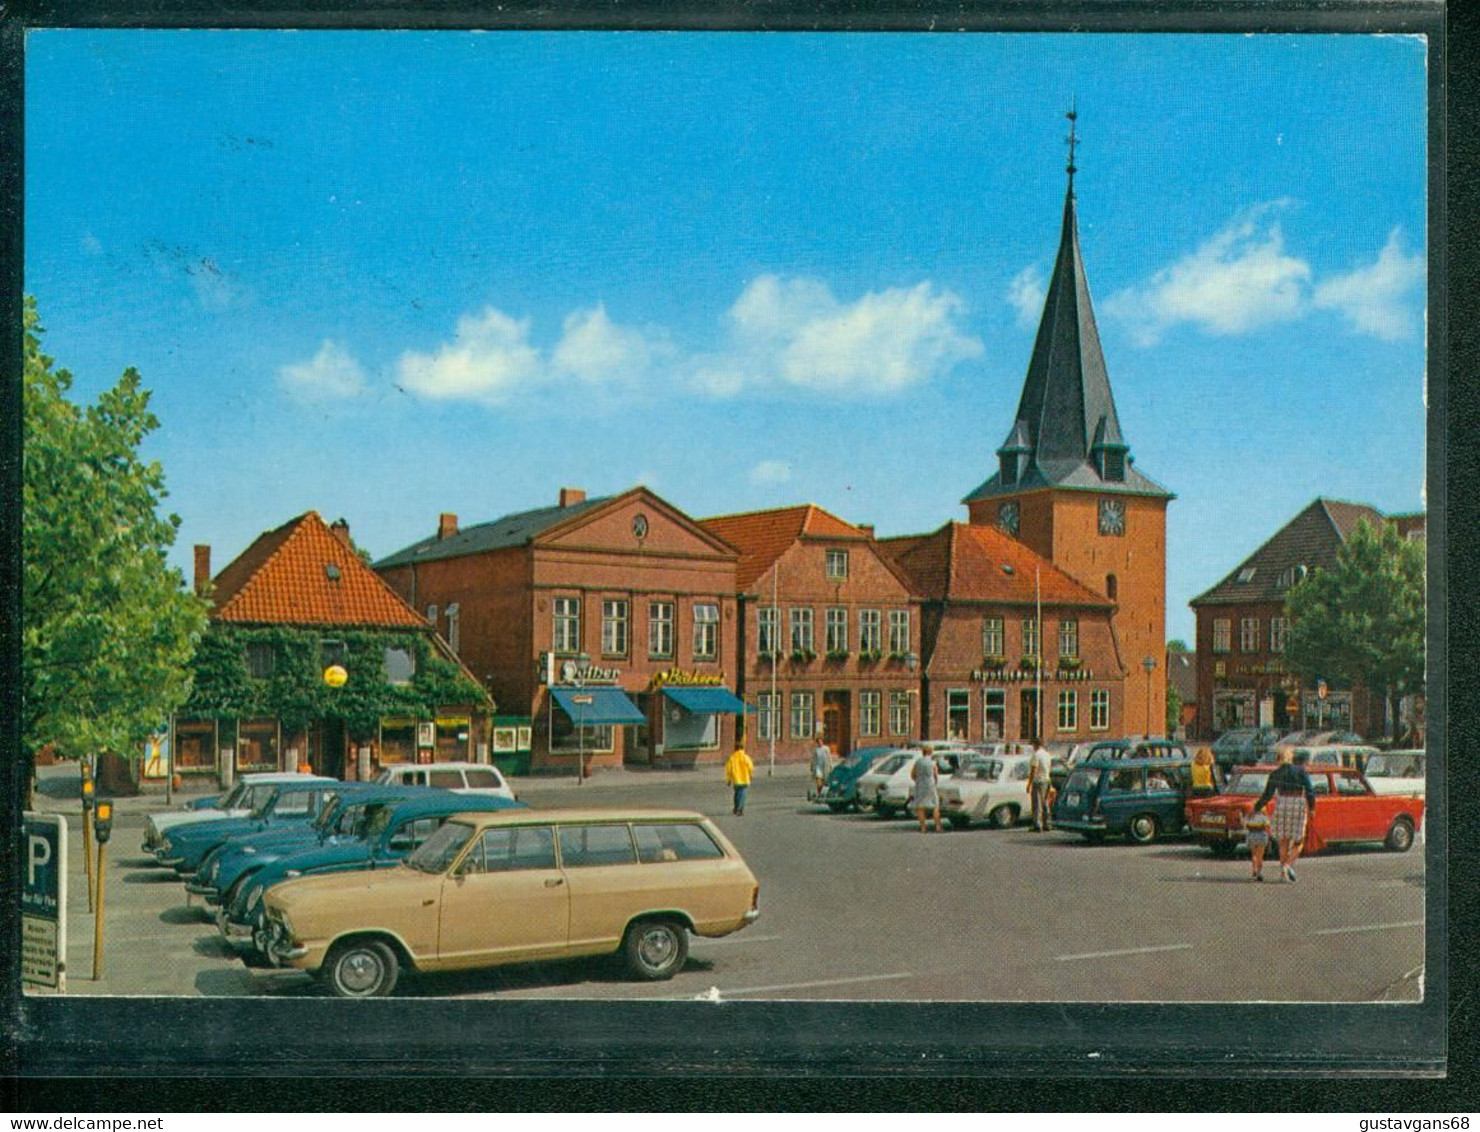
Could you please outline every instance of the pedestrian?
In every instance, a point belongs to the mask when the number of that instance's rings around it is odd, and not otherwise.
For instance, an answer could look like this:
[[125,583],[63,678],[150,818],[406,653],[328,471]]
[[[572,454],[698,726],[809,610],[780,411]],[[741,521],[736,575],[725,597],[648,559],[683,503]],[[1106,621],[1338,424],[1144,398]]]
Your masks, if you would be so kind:
[[1211,748],[1201,747],[1195,755],[1191,767],[1191,791],[1194,796],[1201,797],[1212,796],[1218,792],[1218,778],[1215,760]]
[[923,754],[918,757],[910,771],[914,786],[914,801],[920,832],[927,832],[927,810],[932,814],[935,831],[940,832],[942,827],[938,789],[938,769],[932,755]]
[[813,788],[810,800],[821,800],[824,794],[827,778],[831,769],[831,751],[823,738],[819,737],[812,755],[811,766],[811,772]]
[[732,813],[736,816],[743,816],[746,800],[754,765],[741,740],[725,764],[724,769],[726,783],[732,787],[733,793]]
[[1283,877],[1291,883],[1297,880],[1294,866],[1304,842],[1308,817],[1314,814],[1315,802],[1314,786],[1304,768],[1293,764],[1293,748],[1280,748],[1278,767],[1270,774],[1264,791],[1255,805],[1255,811],[1262,810],[1272,798],[1276,802],[1269,832],[1277,843]]
[[1257,808],[1244,818],[1246,842],[1250,850],[1253,880],[1263,882],[1262,869],[1269,838],[1269,819],[1263,810]]
[[1051,827],[1051,812],[1049,808],[1048,795],[1051,788],[1051,758],[1047,750],[1037,744],[1032,754],[1029,766],[1028,787],[1030,794],[1034,829],[1038,832],[1048,831]]

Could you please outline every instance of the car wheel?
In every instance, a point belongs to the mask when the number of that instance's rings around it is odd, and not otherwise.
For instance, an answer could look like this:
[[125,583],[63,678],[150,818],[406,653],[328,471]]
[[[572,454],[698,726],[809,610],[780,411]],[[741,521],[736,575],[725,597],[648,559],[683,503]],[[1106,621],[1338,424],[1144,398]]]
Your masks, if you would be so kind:
[[1005,829],[1012,828],[1018,821],[1018,812],[1016,808],[1010,805],[1002,805],[992,810],[988,816],[993,827],[999,829]]
[[1414,841],[1414,827],[1410,819],[1405,816],[1399,816],[1393,823],[1388,832],[1384,843],[1386,848],[1391,851],[1400,853],[1408,851],[1412,846]]
[[1149,844],[1155,841],[1158,833],[1157,819],[1151,814],[1144,814],[1133,817],[1128,825],[1127,832],[1129,839],[1136,844]]
[[687,931],[682,925],[672,920],[639,920],[629,926],[622,946],[628,968],[635,977],[649,981],[670,979],[685,963],[689,948]]
[[398,980],[399,966],[395,952],[385,943],[371,938],[337,943],[327,957],[322,970],[326,982],[333,995],[346,998],[368,998],[389,996]]

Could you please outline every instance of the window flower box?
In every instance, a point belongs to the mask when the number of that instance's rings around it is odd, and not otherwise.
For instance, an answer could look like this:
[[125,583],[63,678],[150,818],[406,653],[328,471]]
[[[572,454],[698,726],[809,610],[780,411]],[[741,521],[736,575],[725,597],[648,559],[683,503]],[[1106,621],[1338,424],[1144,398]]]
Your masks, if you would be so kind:
[[817,654],[812,649],[794,649],[791,654],[791,660],[795,663],[808,663],[815,659]]
[[828,661],[845,661],[850,657],[850,652],[845,648],[840,650],[830,650],[824,655]]
[[859,652],[858,656],[860,663],[873,663],[879,661],[882,657],[882,653],[878,650],[872,650],[866,649]]
[[1035,655],[1024,655],[1020,661],[1020,669],[1024,671],[1036,671],[1040,669],[1041,665],[1041,658]]
[[1006,666],[1006,657],[1002,655],[987,655],[983,661],[983,666],[988,669],[999,670]]
[[1074,671],[1080,669],[1082,662],[1080,657],[1060,657],[1058,661],[1058,667],[1062,670]]

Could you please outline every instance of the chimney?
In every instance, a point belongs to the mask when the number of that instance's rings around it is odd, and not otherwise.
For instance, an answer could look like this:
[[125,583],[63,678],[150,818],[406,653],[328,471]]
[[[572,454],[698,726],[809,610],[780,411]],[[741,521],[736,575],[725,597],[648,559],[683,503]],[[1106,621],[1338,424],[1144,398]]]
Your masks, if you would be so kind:
[[439,541],[444,540],[458,533],[458,521],[456,513],[442,512],[439,517],[437,536]]
[[586,493],[584,489],[565,487],[561,487],[559,494],[559,507],[563,509],[584,502],[586,498]]
[[350,530],[348,522],[342,516],[329,526],[332,534],[348,549],[354,550],[350,535]]
[[871,541],[875,536],[875,528],[874,524],[856,524],[859,530],[863,532]]
[[204,596],[209,592],[211,583],[211,547],[207,544],[195,544],[194,549],[194,591],[199,596]]

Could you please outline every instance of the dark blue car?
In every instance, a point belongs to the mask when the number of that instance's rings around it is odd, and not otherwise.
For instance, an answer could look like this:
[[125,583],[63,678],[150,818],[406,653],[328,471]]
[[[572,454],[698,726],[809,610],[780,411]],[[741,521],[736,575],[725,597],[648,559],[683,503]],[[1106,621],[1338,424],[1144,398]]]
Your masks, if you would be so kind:
[[1190,759],[1170,757],[1116,757],[1097,754],[1076,766],[1070,773],[1055,801],[1052,818],[1055,828],[1081,833],[1087,840],[1098,841],[1112,835],[1124,835],[1132,842],[1146,844],[1160,837],[1178,835],[1186,828],[1185,805],[1190,785]]
[[527,804],[489,795],[469,795],[440,791],[425,791],[432,795],[375,806],[356,837],[334,837],[269,863],[245,883],[238,885],[233,898],[218,909],[217,922],[221,934],[231,946],[260,953],[265,963],[265,952],[254,939],[265,928],[263,896],[272,885],[309,873],[367,870],[397,865],[454,814],[527,808]]
[[833,813],[857,808],[857,781],[866,774],[875,763],[890,755],[903,752],[906,748],[887,746],[858,748],[831,770],[820,799]]
[[296,824],[306,826],[342,793],[368,788],[364,784],[319,781],[315,782],[278,784],[268,799],[247,817],[211,822],[186,823],[172,828],[165,834],[156,853],[156,859],[162,864],[172,867],[183,877],[196,872],[207,855],[219,846],[236,837],[279,826]]

